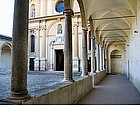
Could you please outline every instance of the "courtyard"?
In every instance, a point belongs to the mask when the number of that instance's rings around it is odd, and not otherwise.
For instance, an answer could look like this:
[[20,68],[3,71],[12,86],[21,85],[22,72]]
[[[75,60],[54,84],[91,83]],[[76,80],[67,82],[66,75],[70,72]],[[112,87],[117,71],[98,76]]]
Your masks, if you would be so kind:
[[[39,90],[48,88],[55,85],[56,84],[61,83],[63,79],[64,76],[63,72],[57,71],[49,72],[51,71],[34,71],[32,72],[28,72],[27,79],[27,85],[29,94],[31,94],[31,93],[39,91]],[[8,69],[0,69],[0,99],[2,99],[10,95],[10,89],[11,75],[11,71]],[[78,80],[81,76],[80,77],[81,73],[73,73],[74,79],[74,80]]]

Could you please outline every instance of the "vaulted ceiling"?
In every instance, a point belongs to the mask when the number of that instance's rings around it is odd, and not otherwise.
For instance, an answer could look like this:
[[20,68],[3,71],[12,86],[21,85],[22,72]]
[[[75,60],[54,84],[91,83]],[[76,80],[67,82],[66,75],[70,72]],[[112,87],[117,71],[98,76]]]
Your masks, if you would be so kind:
[[[77,0],[80,6],[82,14],[82,18],[85,18],[86,22],[90,19],[92,23],[94,31],[93,31],[96,36],[97,40],[107,45],[108,45],[115,42],[120,44],[125,44],[128,37],[133,23],[136,19],[137,7],[137,0]],[[83,24],[85,24],[84,21]]]

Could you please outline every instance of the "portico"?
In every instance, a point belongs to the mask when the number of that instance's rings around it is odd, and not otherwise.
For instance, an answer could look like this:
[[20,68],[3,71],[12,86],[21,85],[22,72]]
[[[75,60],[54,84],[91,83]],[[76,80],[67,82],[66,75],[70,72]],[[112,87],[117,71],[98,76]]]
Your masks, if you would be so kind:
[[[81,52],[82,60],[82,78],[88,78],[88,51],[87,46],[88,42],[87,35],[87,24],[89,20],[91,28],[92,36],[90,37],[91,45],[91,73],[101,73],[105,71],[110,74],[111,70],[118,66],[118,59],[121,55],[118,53],[113,53],[113,51],[120,51],[121,53],[122,60],[120,65],[123,67],[119,72],[127,75],[130,79],[136,88],[140,91],[140,82],[138,69],[140,68],[139,46],[139,38],[140,20],[139,22],[140,11],[138,8],[140,2],[133,0],[134,1],[123,0],[115,1],[109,0],[103,3],[102,0],[97,0],[93,1],[89,0],[77,0],[79,5],[81,14],[82,30],[82,54]],[[29,4],[29,0],[20,0],[22,1],[15,0],[15,9],[13,31],[13,39],[12,66],[11,89],[11,94],[10,98],[14,100],[21,100],[29,97],[27,86],[27,75],[28,37],[28,22]],[[73,69],[73,55],[78,58],[78,48],[73,51],[72,48],[72,20],[74,11],[73,10],[73,6],[74,0],[64,0],[65,9],[63,10],[65,22],[64,29],[64,77],[63,82],[73,84],[74,81],[72,73]],[[38,52],[37,56],[41,55],[42,59],[46,57],[44,52],[47,51],[45,47],[47,37],[43,37],[43,41],[44,47],[40,53],[40,47],[38,48]],[[46,35],[46,26],[43,31],[39,30],[36,32],[39,37],[41,31],[44,36]],[[78,42],[76,37],[75,41],[74,46],[79,46]],[[77,34],[77,25],[75,25],[75,30]],[[136,73],[131,69],[135,67]],[[40,44],[40,39],[36,43]],[[114,61],[111,60],[115,57]]]

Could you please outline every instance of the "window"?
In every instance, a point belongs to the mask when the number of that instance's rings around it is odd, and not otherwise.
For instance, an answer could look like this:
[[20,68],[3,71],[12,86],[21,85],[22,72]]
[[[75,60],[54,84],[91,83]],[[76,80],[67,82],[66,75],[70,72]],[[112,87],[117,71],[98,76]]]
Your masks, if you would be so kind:
[[58,24],[57,29],[57,34],[62,34],[62,25],[60,24]]
[[31,17],[34,18],[35,18],[35,5],[33,3],[31,6]]
[[33,35],[31,35],[31,52],[35,52],[35,36]]
[[59,13],[63,12],[64,8],[64,3],[65,2],[61,1],[57,3],[56,8],[55,8],[58,13]]

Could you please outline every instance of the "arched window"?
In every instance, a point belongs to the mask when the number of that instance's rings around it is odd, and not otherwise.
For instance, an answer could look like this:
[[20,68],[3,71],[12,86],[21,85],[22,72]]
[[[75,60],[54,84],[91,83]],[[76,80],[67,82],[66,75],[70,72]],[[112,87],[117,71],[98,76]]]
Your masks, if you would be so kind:
[[35,52],[35,36],[33,35],[31,35],[31,52]]
[[31,6],[31,17],[34,18],[35,18],[35,5],[33,3]]
[[64,2],[63,1],[59,1],[56,6],[55,8],[58,13],[59,13],[63,12],[64,8]]
[[62,34],[63,30],[62,32],[62,24],[58,24],[57,29],[57,34]]

